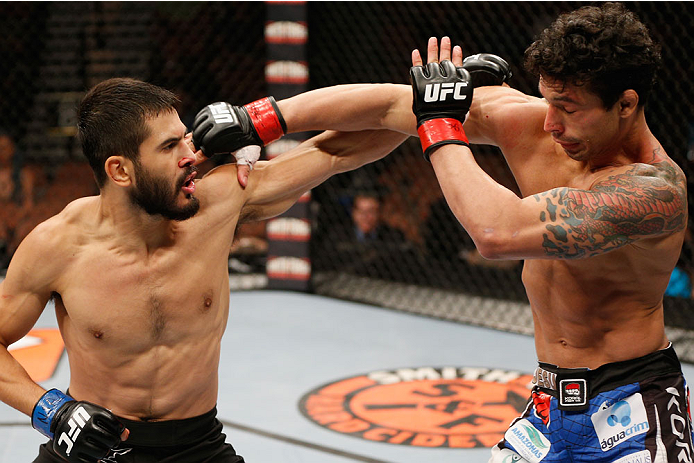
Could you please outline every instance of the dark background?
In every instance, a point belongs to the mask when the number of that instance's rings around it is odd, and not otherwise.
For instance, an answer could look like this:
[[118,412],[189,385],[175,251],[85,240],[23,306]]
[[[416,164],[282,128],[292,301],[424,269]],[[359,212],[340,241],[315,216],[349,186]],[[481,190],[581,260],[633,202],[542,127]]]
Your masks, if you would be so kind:
[[[6,206],[4,222],[11,225],[4,251],[10,255],[14,246],[34,225],[55,213],[74,197],[97,193],[74,139],[74,108],[86,89],[109,76],[132,76],[172,89],[182,98],[181,117],[187,125],[200,107],[218,99],[241,104],[266,96],[264,28],[267,8],[263,2],[4,2],[0,4],[0,129],[10,134],[18,146],[12,166],[18,182],[20,169],[28,169],[34,178],[30,201]],[[391,283],[505,301],[527,302],[520,281],[520,264],[515,262],[487,263],[476,256],[471,241],[449,212],[430,167],[422,159],[417,139],[410,139],[391,156],[357,171],[336,176],[313,191],[313,268],[316,290],[330,295],[329,282],[348,275],[384,282],[379,291],[392,291],[387,303],[356,291],[347,297],[397,308],[408,293],[392,289]],[[447,35],[468,54],[487,52],[498,54],[510,62],[514,75],[511,86],[535,95],[537,81],[520,67],[524,50],[559,13],[592,3],[583,2],[307,2],[308,42],[306,52],[310,75],[309,89],[343,83],[382,82],[408,83],[411,49],[425,49],[428,37]],[[693,2],[626,2],[627,7],[637,13],[663,47],[664,65],[647,114],[648,126],[691,180],[694,158],[692,89],[694,9]],[[352,195],[366,190],[378,193],[382,203],[383,222],[405,236],[405,242],[379,244],[378,253],[365,249],[357,264],[342,255],[329,238],[336,229],[349,229]],[[690,293],[666,298],[666,316],[669,327],[689,330],[694,323]],[[513,178],[495,147],[474,148],[479,164],[497,180],[515,191]],[[421,313],[484,324],[485,311],[458,317],[462,309],[455,303],[439,302]],[[690,240],[685,243],[679,265],[684,276],[692,275],[693,264]]]

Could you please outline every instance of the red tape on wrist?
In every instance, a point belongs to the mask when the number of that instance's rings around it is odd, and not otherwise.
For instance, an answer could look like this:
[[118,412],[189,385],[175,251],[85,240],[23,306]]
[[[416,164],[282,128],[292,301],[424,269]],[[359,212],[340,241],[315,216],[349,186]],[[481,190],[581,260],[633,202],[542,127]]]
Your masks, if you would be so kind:
[[455,140],[464,142],[466,144],[470,144],[463,129],[463,125],[459,120],[451,118],[439,118],[424,121],[417,129],[423,151],[425,152],[434,144],[447,140]]
[[282,125],[279,115],[273,106],[270,99],[268,97],[252,102],[244,106],[250,117],[253,125],[262,141],[266,145],[280,138],[284,135],[284,131]]

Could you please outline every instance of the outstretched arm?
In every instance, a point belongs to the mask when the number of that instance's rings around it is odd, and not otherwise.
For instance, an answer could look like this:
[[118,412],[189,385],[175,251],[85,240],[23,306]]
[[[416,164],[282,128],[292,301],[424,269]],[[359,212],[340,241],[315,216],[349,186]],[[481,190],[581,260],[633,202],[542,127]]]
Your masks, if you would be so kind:
[[209,205],[216,204],[226,210],[220,216],[233,217],[238,215],[240,223],[261,220],[279,215],[293,205],[303,193],[318,185],[333,175],[355,169],[367,163],[373,162],[385,156],[402,143],[408,136],[400,133],[386,130],[375,130],[371,131],[347,132],[326,131],[300,144],[294,148],[268,161],[259,161],[249,175],[247,185],[243,188],[235,179],[239,169],[233,164],[220,166],[209,172],[198,184],[200,194]]
[[378,131],[344,132],[327,131],[308,140],[291,150],[266,162],[260,161],[250,176],[246,191],[246,201],[241,213],[241,221],[260,220],[278,215],[288,209],[302,194],[323,182],[333,175],[351,170],[384,157],[403,142],[408,136],[396,132],[379,130]]
[[317,130],[355,131],[373,129],[387,129],[410,135],[416,135],[416,121],[412,112],[412,92],[410,86],[394,84],[350,84],[317,89],[277,102],[287,122],[287,132],[297,132]]
[[209,157],[215,154],[234,153],[237,159],[237,175],[239,184],[246,188],[248,174],[259,157],[260,147],[275,141],[285,133],[316,130],[359,131],[371,129],[386,129],[407,134],[414,134],[414,120],[411,110],[411,97],[409,87],[400,85],[377,84],[373,85],[351,85],[331,87],[301,94],[278,103],[271,96],[242,106],[235,106],[225,102],[219,102],[208,105],[199,112],[195,120],[192,139],[197,152]]
[[[286,122],[288,132],[328,129],[346,131],[383,128],[416,136],[416,120],[412,112],[412,89],[409,85],[387,84],[357,84],[333,86],[314,90],[277,102]],[[546,106],[541,99],[526,95],[504,84],[475,88],[473,101],[465,125],[465,131],[471,143],[496,145],[502,148],[519,141],[518,126],[529,127],[529,119],[536,119],[535,126],[541,131]],[[449,37],[442,37],[440,44],[441,55],[448,56],[456,67],[468,67],[463,58],[463,49],[459,46],[453,47]],[[436,56],[439,52],[439,41],[433,36],[427,43],[427,52]],[[472,70],[474,79],[475,66]]]
[[[411,111],[413,100],[410,86],[393,84],[354,84],[333,86],[314,90],[276,102],[271,96],[242,106],[236,106],[223,102],[213,103],[202,109],[196,117],[193,131],[195,144],[208,156],[218,153],[229,153],[248,145],[266,145],[286,133],[322,130],[353,131],[385,129],[411,135],[416,135],[416,121]],[[535,112],[541,120],[544,107],[539,99],[526,96],[500,83],[506,82],[511,74],[508,64],[498,56],[484,54],[474,55],[463,61],[461,47],[451,48],[450,38],[444,37],[441,43],[442,53],[452,54],[456,66],[469,67],[473,84],[484,85],[476,90],[476,98],[465,127],[471,142],[492,144],[505,148],[508,140],[518,145],[518,123],[528,127],[529,110],[526,103],[533,103],[538,108]],[[247,173],[257,159],[257,155],[249,157],[249,167],[239,168],[239,183],[245,187]],[[429,51],[438,50],[438,41],[433,37],[429,42]]]

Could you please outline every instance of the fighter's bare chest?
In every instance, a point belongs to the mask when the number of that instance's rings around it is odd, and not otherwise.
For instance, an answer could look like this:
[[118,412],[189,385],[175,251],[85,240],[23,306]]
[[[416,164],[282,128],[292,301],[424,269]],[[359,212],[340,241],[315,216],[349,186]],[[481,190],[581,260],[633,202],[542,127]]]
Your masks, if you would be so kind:
[[90,332],[97,338],[105,337],[110,333],[118,333],[118,337],[142,332],[152,339],[163,339],[169,334],[182,335],[196,332],[196,325],[219,318],[220,312],[227,305],[222,301],[223,289],[222,278],[227,278],[224,267],[201,261],[189,253],[162,253],[145,259],[107,253],[96,259],[87,255],[69,269],[67,280],[60,292],[61,304],[73,323]]

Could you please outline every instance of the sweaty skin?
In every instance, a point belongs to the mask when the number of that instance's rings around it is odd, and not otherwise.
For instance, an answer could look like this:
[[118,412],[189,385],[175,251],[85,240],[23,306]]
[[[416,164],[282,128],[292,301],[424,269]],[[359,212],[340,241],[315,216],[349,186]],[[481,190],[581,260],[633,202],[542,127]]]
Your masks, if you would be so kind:
[[[488,259],[524,259],[523,280],[534,316],[536,349],[539,360],[566,368],[583,367],[595,368],[606,363],[636,358],[667,346],[663,318],[663,295],[681,249],[687,221],[686,181],[683,172],[666,154],[648,128],[637,94],[629,89],[614,107],[606,110],[597,96],[583,88],[541,79],[539,89],[544,98],[531,97],[507,86],[475,88],[471,109],[464,127],[470,142],[500,147],[523,195],[519,197],[493,180],[477,165],[469,149],[459,145],[443,145],[432,154],[431,162],[450,208],[473,239],[480,253]],[[310,114],[322,113],[327,121],[340,116],[345,122],[339,129],[386,128],[416,136],[416,121],[412,111],[411,86],[381,84],[375,85],[350,85],[321,89],[285,101],[280,107],[294,130],[318,129]],[[462,50],[442,38],[440,56],[437,39],[431,38],[428,47],[429,62],[450,59],[458,66],[462,65]],[[412,53],[415,66],[423,63],[418,51]],[[352,112],[352,118],[344,118],[344,112]]]
[[[228,252],[238,223],[272,217],[288,209],[304,192],[336,173],[351,170],[386,155],[406,138],[402,134],[364,131],[352,133],[325,132],[270,161],[257,162],[245,188],[238,184],[236,165],[220,166],[192,185],[187,185],[176,192],[176,205],[183,206],[192,200],[191,193],[200,200],[200,211],[190,219],[177,222],[149,215],[131,203],[126,190],[138,179],[128,175],[133,164],[110,165],[108,183],[99,196],[78,199],[29,234],[18,249],[0,288],[0,399],[28,415],[44,391],[9,354],[6,348],[26,334],[37,320],[50,298],[54,298],[60,331],[64,339],[70,367],[69,393],[76,399],[93,402],[111,410],[114,414],[128,419],[152,421],[189,418],[208,412],[217,402],[220,340],[226,328],[229,308]],[[173,189],[200,154],[193,153],[178,114],[172,112],[148,119],[152,134],[140,147],[142,169],[167,180]]]

